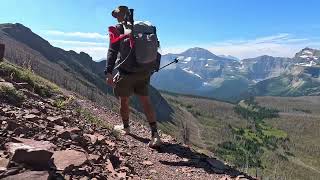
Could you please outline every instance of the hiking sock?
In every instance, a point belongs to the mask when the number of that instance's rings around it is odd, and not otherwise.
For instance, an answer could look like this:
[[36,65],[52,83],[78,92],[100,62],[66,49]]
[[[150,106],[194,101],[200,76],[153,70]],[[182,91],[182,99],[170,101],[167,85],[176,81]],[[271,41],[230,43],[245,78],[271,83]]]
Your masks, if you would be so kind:
[[122,120],[123,122],[123,127],[125,128],[129,128],[129,120]]
[[157,130],[157,123],[156,122],[152,122],[150,123],[149,123],[151,131],[152,136],[153,138],[156,134],[157,136],[158,131]]

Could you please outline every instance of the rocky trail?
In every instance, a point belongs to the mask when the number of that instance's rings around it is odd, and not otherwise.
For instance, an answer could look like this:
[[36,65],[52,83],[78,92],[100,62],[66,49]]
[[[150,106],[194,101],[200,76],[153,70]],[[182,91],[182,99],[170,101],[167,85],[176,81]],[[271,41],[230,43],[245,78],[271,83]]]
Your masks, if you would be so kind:
[[253,179],[217,160],[196,152],[189,147],[179,143],[169,135],[161,134],[164,145],[158,149],[150,149],[147,144],[150,136],[148,128],[144,126],[141,120],[134,119],[130,122],[132,135],[122,136],[113,130],[113,125],[121,123],[119,115],[90,101],[69,93],[60,94],[54,93],[50,97],[45,98],[34,92],[29,84],[0,78],[0,88],[15,91],[23,97],[20,103],[15,102],[7,96],[2,93],[0,104],[0,179],[12,180],[27,179],[33,180],[52,179],[141,179],[239,179]]

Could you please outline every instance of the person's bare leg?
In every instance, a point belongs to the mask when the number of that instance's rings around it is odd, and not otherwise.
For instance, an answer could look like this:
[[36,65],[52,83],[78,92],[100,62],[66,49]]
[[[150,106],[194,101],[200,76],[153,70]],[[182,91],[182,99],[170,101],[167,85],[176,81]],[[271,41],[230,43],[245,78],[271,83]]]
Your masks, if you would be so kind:
[[139,99],[141,103],[144,110],[144,112],[149,123],[153,123],[156,122],[156,118],[153,106],[152,106],[149,96],[139,96]]
[[158,132],[157,128],[156,117],[155,112],[150,100],[149,96],[139,96],[140,101],[144,110],[144,112],[149,123],[151,130],[152,137],[154,137],[158,136]]
[[129,97],[120,97],[120,105],[121,105],[120,109],[120,113],[123,123],[124,128],[129,128],[129,116],[130,112],[129,105]]

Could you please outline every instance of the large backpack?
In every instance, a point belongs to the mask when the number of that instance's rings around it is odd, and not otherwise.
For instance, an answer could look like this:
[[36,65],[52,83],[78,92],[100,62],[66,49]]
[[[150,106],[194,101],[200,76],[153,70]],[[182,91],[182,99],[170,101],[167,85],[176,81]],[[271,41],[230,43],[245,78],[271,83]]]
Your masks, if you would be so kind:
[[[134,47],[134,51],[129,51],[131,52],[129,53],[134,52],[136,64],[137,67],[132,67],[132,69],[136,69],[133,71],[149,71],[151,72],[159,70],[161,55],[162,54],[158,53],[159,43],[156,30],[156,27],[152,25],[148,22],[136,22],[133,27],[133,31],[132,31],[128,29],[124,26],[124,34],[131,33],[133,38],[134,44],[133,49]],[[126,47],[129,43],[125,43]],[[123,40],[128,42],[128,39]],[[123,49],[128,49],[126,48],[120,48]]]

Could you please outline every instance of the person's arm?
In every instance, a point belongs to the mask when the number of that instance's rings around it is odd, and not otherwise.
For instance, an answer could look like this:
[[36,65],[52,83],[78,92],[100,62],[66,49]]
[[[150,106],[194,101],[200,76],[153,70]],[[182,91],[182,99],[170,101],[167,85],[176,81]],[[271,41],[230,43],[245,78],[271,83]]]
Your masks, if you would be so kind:
[[117,29],[117,27],[115,27],[111,26],[110,28],[109,26],[109,34],[110,40],[108,52],[107,57],[107,62],[105,70],[105,74],[108,74],[109,72],[111,75],[114,68],[118,53],[119,52],[120,44],[119,38],[120,34]]
[[106,82],[111,86],[113,86],[113,77],[112,73],[114,68],[118,53],[119,52],[120,44],[119,38],[120,34],[117,28],[112,26],[108,28],[110,40],[109,47],[107,57],[107,61],[105,71],[104,70],[106,77]]

